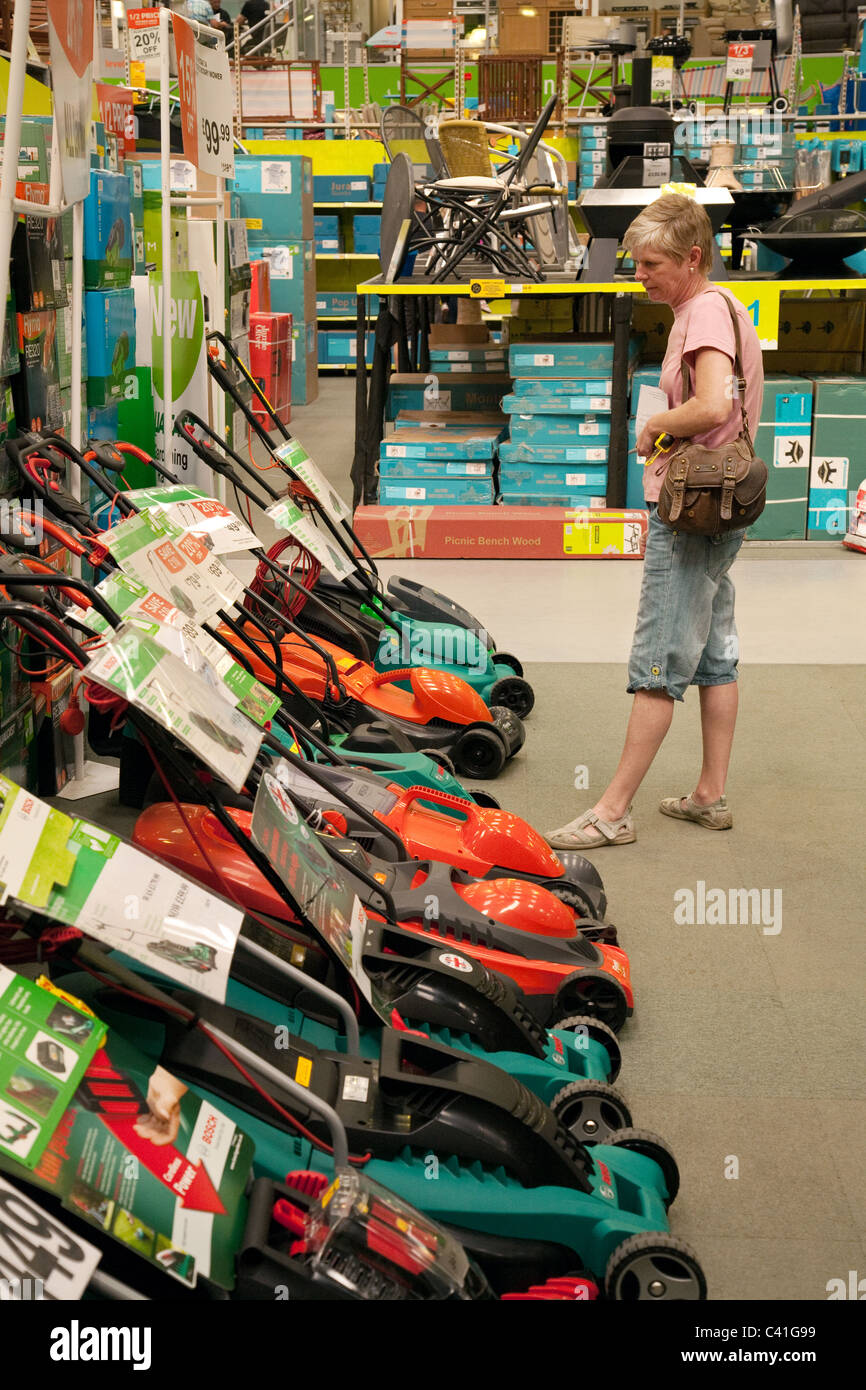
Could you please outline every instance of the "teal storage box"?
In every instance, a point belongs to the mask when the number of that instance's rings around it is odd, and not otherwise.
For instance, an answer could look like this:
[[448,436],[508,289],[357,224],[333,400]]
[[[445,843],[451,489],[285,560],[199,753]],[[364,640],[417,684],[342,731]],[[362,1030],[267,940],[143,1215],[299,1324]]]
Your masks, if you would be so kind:
[[[318,290],[316,294],[316,313],[321,317],[349,317],[355,320],[357,312],[357,295],[355,291],[326,291]],[[366,300],[366,314],[375,316],[378,312],[379,302],[377,295],[369,295]]]
[[450,460],[415,458],[393,458],[383,457],[380,452],[379,473],[381,479],[391,481],[412,478],[418,479],[479,478],[493,478],[493,460],[476,461],[466,460]]
[[[514,397],[527,398],[537,402],[550,401],[557,409],[561,408],[558,403],[562,397],[573,397],[584,396],[605,397],[611,395],[613,387],[612,379],[608,377],[571,377],[542,380],[525,377],[515,378],[513,393]],[[581,409],[580,405],[573,407],[564,407],[570,409]]]
[[607,442],[610,437],[610,420],[591,416],[569,415],[512,415],[510,425],[510,438],[512,442],[542,445],[572,445],[589,444],[596,440]]
[[395,459],[429,459],[492,460],[503,431],[495,426],[476,427],[454,427],[446,429],[417,428],[399,429],[384,439],[380,446],[380,457]]
[[608,464],[609,439],[601,439],[595,442],[590,441],[580,445],[566,445],[558,444],[536,445],[517,442],[510,440],[502,442],[499,446],[498,452],[501,463],[540,465],[550,464],[557,465],[585,463]]
[[327,202],[367,202],[371,200],[371,182],[369,177],[354,175],[315,175],[314,180],[314,195],[316,203]]
[[[570,421],[576,422],[585,417],[609,416],[611,411],[611,396],[569,395],[562,394],[537,396],[531,393],[518,395],[512,394],[503,398],[502,408],[505,413],[515,417],[539,416],[545,419],[560,418],[567,425]],[[599,430],[587,430],[586,433],[597,433]]]
[[475,346],[430,348],[429,355],[432,370],[453,370],[462,371],[466,370],[465,364],[486,364],[486,370],[506,370],[508,356],[506,347],[491,344]]
[[608,466],[546,465],[524,465],[500,461],[500,487],[503,492],[519,491],[545,493],[551,490],[570,492],[577,490],[589,490],[596,494],[607,494]]
[[272,242],[299,241],[313,238],[314,226],[312,202],[303,200],[299,194],[274,192],[257,193],[253,192],[241,192],[238,196],[239,216],[246,220],[248,234],[258,233],[261,239]]
[[[355,365],[357,358],[357,338],[354,330],[326,329],[319,332],[319,356],[321,362],[336,365]],[[375,344],[375,334],[369,331],[366,340],[366,361],[368,365],[372,363]]]
[[613,342],[554,342],[534,341],[512,345],[509,354],[509,366],[513,376],[561,377],[570,375],[585,376],[597,373],[610,376],[613,368]]
[[124,395],[127,375],[135,370],[135,318],[134,291],[130,288],[110,291],[87,291],[84,296],[88,372],[87,385],[87,405],[100,408],[118,402]]
[[331,238],[338,238],[340,234],[340,219],[338,214],[329,214],[325,215],[315,214],[314,219],[314,235],[316,239]]
[[541,492],[508,491],[501,489],[501,501],[506,505],[556,507],[571,509],[603,508],[607,505],[605,493],[597,494],[589,490],[583,489]]
[[492,479],[428,479],[417,477],[393,482],[386,480],[380,481],[379,494],[379,505],[411,505],[426,506],[438,504],[463,505],[492,505],[494,500]]
[[848,519],[860,483],[866,479],[866,398],[861,377],[829,377],[815,376],[814,381],[813,423],[807,527],[807,539],[837,539],[846,532]]
[[418,373],[393,373],[389,383],[387,419],[393,420],[399,411],[434,409],[457,411],[485,411],[498,410],[503,397],[510,388],[512,378],[503,373],[466,374],[460,373],[445,375]]
[[130,185],[126,175],[94,168],[90,174],[90,192],[84,202],[84,284],[86,289],[121,288],[130,285],[133,262]]
[[754,440],[756,453],[765,461],[768,469],[767,502],[764,511],[748,532],[747,539],[803,539],[806,533],[812,422],[813,384],[810,379],[770,375],[765,380],[760,422]]

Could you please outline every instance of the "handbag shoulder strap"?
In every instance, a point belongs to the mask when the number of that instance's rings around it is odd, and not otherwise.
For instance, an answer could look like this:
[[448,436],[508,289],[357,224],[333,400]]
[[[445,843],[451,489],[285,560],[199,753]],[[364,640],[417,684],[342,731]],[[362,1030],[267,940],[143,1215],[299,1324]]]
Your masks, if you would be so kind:
[[[735,344],[734,375],[737,382],[742,420],[743,432],[754,455],[754,446],[751,438],[745,406],[746,381],[744,376],[741,353],[742,347],[738,317],[732,301],[724,291],[719,290],[727,307],[732,323]],[[688,365],[683,357],[681,361],[682,385],[682,403],[686,401],[691,394],[690,374]]]

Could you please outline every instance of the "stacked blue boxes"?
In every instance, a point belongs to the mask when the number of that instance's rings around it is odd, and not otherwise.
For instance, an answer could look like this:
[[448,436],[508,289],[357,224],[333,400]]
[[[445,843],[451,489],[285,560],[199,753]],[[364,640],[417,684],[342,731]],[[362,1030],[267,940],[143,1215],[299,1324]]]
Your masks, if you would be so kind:
[[438,376],[447,376],[453,373],[466,374],[485,374],[493,372],[499,373],[506,371],[508,360],[506,347],[490,342],[485,344],[445,345],[429,348],[430,371]]
[[[332,365],[355,365],[357,360],[357,339],[355,329],[344,329],[324,328],[319,330],[318,337],[320,362]],[[372,364],[375,344],[375,334],[371,331],[366,334],[366,365]]]
[[499,485],[503,503],[515,505],[581,507],[606,505],[612,381],[613,344],[608,342],[530,342],[510,346],[510,370],[515,379],[513,393],[503,399],[502,408],[510,416],[510,438],[500,446]]
[[578,165],[578,185],[580,190],[594,186],[604,174],[606,169],[608,140],[606,123],[582,126],[580,133],[580,145]]
[[379,502],[383,505],[492,505],[494,498],[494,468],[497,446],[504,429],[499,425],[468,425],[439,428],[422,424],[406,424],[384,439],[380,447],[379,476]]
[[316,213],[314,219],[314,228],[315,250],[317,254],[330,253],[338,253],[343,250],[343,246],[339,214],[328,214],[324,215]]
[[384,198],[385,187],[390,166],[387,162],[380,162],[373,165],[372,197],[372,201],[382,202]]
[[632,375],[630,414],[628,424],[628,450],[626,508],[645,508],[645,503],[643,487],[644,461],[637,453],[636,445],[637,441],[636,418],[641,384],[658,388],[660,383],[661,364],[646,364],[635,369]]
[[354,245],[354,251],[358,254],[379,254],[380,249],[381,215],[374,213],[354,214],[352,218]]
[[316,203],[331,202],[339,203],[348,202],[371,202],[371,181],[369,177],[354,175],[315,175],[314,180],[314,198]]

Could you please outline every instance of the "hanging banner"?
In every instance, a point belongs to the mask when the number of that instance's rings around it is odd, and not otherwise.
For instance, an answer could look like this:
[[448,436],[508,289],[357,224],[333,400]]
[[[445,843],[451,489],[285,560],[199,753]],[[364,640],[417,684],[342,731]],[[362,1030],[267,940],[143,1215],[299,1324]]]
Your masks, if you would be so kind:
[[96,92],[100,119],[108,133],[114,134],[117,138],[120,154],[124,156],[131,155],[135,152],[135,119],[133,109],[134,95],[130,88],[121,87],[108,83],[96,82]]
[[[174,271],[171,278],[172,298],[170,313],[172,329],[172,371],[171,394],[174,418],[186,408],[206,419],[208,414],[208,382],[205,353],[204,316],[198,272]],[[209,468],[197,460],[191,446],[182,435],[174,434],[167,451],[164,436],[164,412],[162,331],[163,322],[162,281],[160,272],[152,272],[148,277],[152,324],[151,355],[156,432],[155,443],[157,460],[165,462],[188,482],[207,491],[212,480]]]
[[88,196],[90,184],[90,145],[94,28],[94,0],[46,0],[55,119],[57,125],[63,190],[67,202],[78,202]]
[[223,45],[217,47],[199,42],[191,24],[178,14],[172,14],[172,22],[175,41],[184,156],[199,169],[226,178],[234,178],[233,126],[234,94],[227,54]]

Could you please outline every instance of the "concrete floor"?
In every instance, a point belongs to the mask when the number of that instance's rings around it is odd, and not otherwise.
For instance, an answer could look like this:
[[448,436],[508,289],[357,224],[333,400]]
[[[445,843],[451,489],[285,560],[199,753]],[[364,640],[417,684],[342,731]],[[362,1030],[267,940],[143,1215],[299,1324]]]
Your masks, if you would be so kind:
[[[656,812],[659,797],[692,790],[701,752],[697,700],[688,698],[635,802],[638,843],[595,853],[622,942],[631,958],[637,1010],[623,1031],[623,1069],[617,1085],[631,1105],[635,1125],[657,1131],[672,1146],[682,1171],[682,1190],[672,1211],[672,1230],[693,1244],[706,1270],[711,1299],[824,1300],[828,1280],[866,1269],[866,1077],[864,878],[862,869],[863,775],[858,753],[866,704],[866,561],[836,546],[751,547],[735,565],[741,645],[741,711],[728,790],[736,821],[732,832],[716,833],[666,819]],[[500,647],[521,656],[537,695],[524,748],[494,786],[503,804],[545,830],[593,803],[615,767],[631,703],[623,674],[635,615],[641,564],[628,562],[414,562],[385,566],[449,591],[487,622]],[[347,499],[353,443],[353,381],[322,377],[318,402],[294,411],[292,430]],[[709,888],[768,890],[781,893],[781,930],[771,933],[756,925],[677,925],[674,894],[701,881]],[[587,768],[588,789],[574,791],[576,766]],[[106,819],[105,801],[75,809]],[[122,834],[130,822],[125,814],[115,822]]]

